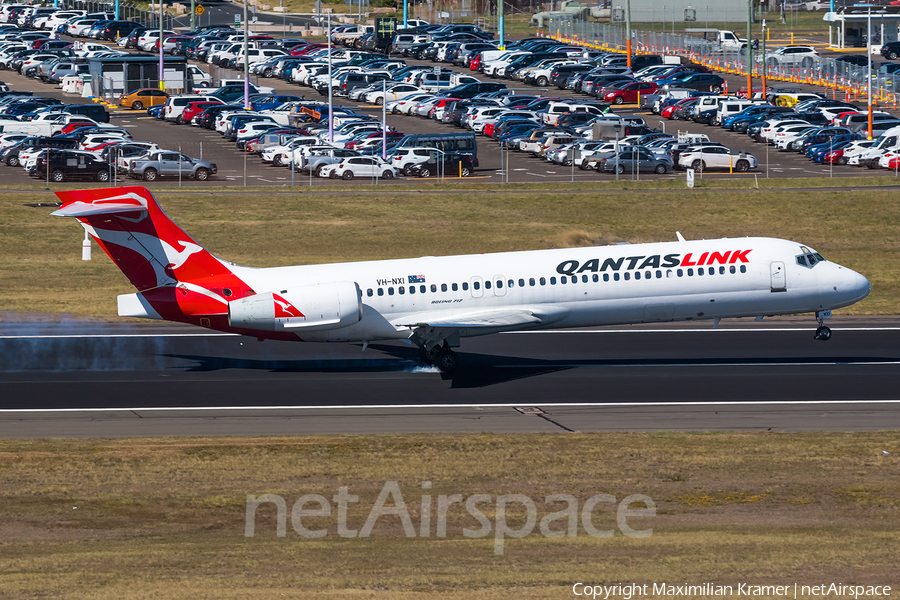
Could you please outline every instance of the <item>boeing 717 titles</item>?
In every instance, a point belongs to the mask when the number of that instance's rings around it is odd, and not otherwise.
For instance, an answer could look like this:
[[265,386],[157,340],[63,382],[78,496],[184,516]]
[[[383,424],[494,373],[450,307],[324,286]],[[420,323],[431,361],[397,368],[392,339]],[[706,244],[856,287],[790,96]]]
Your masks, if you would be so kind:
[[256,269],[240,266],[217,258],[204,249],[165,215],[149,191],[141,186],[56,192],[63,204],[53,215],[75,217],[135,286],[137,293],[118,296],[119,316],[169,320],[265,339],[317,342],[359,342],[365,346],[376,340],[404,340],[419,346],[422,359],[449,373],[460,364],[454,350],[463,338],[511,331],[676,321],[814,313],[818,322],[815,339],[828,340],[832,331],[823,323],[833,310],[861,301],[870,291],[870,283],[859,273],[830,261],[804,244],[781,239],[747,238],[687,241],[679,234],[676,242],[454,256]]

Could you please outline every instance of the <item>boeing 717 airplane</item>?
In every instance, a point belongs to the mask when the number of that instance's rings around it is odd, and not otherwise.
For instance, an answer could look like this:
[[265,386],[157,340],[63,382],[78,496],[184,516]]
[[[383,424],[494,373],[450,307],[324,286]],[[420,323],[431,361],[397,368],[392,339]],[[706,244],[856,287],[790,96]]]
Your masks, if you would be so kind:
[[365,345],[377,340],[403,340],[419,346],[421,358],[449,373],[460,364],[454,350],[463,338],[511,331],[712,319],[815,313],[818,324],[814,338],[828,341],[832,332],[823,322],[835,310],[866,298],[871,285],[862,274],[827,260],[815,250],[795,241],[766,238],[730,238],[706,240],[655,243],[267,268],[249,268],[221,260],[205,250],[165,215],[150,192],[142,186],[56,192],[63,204],[53,215],[75,217],[125,274],[138,292],[117,297],[119,316],[168,320],[264,339],[315,342],[356,342]]

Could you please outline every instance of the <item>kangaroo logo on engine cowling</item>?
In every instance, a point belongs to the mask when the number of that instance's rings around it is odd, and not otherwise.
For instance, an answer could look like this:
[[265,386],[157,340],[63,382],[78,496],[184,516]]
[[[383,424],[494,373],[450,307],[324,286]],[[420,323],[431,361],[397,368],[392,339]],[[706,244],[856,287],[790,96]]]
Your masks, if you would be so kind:
[[634,270],[677,267],[688,267],[719,264],[749,263],[747,256],[753,249],[718,252],[704,252],[696,259],[694,253],[658,255],[625,257],[600,259],[594,258],[588,260],[582,264],[576,260],[565,260],[557,266],[556,271],[563,275],[572,275],[586,271],[597,272],[627,270]]

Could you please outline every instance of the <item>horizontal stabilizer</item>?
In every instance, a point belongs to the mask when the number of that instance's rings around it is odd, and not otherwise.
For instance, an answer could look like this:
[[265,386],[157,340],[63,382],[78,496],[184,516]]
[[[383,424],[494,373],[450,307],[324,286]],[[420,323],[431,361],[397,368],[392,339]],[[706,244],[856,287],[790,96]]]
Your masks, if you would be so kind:
[[55,192],[62,202],[61,208],[53,213],[54,216],[75,217],[83,217],[139,211],[147,211],[149,203],[154,202],[148,190],[142,187],[135,187],[111,188],[104,188],[92,190],[78,190]]

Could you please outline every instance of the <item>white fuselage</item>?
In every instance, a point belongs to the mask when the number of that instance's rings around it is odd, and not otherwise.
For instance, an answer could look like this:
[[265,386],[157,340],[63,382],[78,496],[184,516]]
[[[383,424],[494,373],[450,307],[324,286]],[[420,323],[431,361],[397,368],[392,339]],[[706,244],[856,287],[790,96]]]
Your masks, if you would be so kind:
[[[337,329],[297,334],[305,341],[364,341],[408,338],[412,327],[433,322],[457,322],[458,336],[465,337],[528,327],[521,324],[484,326],[483,316],[521,309],[537,316],[533,328],[565,328],[649,322],[679,321],[826,311],[855,303],[869,294],[869,282],[857,272],[828,261],[817,261],[811,266],[806,258],[816,253],[796,242],[766,238],[734,238],[724,239],[455,256],[256,269],[228,266],[257,293],[288,290],[292,287],[333,282],[356,282],[362,294],[363,316],[358,323]],[[483,326],[467,327],[466,323],[478,321]]]

